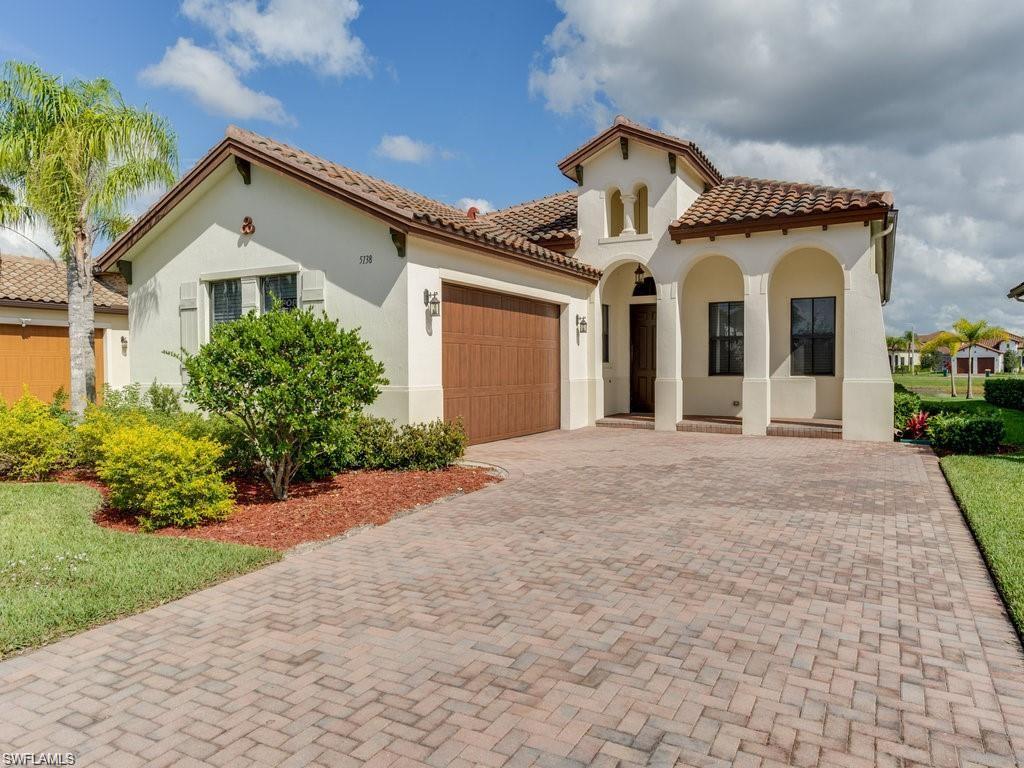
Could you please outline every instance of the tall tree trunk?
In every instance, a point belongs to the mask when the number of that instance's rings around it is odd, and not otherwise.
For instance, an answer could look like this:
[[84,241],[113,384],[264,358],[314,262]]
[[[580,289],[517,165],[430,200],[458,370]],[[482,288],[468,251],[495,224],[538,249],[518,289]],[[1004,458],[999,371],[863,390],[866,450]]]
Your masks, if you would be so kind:
[[83,232],[76,235],[74,248],[67,260],[68,319],[69,325],[71,381],[70,404],[72,412],[80,417],[84,414],[86,405],[96,400],[96,387],[94,341],[94,288],[92,272],[91,246],[88,235]]
[[957,398],[956,381],[956,361],[955,357],[951,357],[950,368],[951,396],[953,398]]
[[966,399],[972,399],[973,366],[974,362],[973,357],[973,346],[968,346],[968,363],[967,384]]

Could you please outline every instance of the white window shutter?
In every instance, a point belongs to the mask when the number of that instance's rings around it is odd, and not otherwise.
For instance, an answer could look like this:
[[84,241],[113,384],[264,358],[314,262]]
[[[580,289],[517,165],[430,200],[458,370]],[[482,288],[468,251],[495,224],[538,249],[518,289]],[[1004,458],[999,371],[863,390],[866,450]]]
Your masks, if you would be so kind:
[[243,277],[241,280],[241,312],[243,316],[253,311],[260,312],[260,281],[258,277]]
[[300,295],[301,309],[311,308],[322,312],[325,311],[325,273],[320,270],[305,270],[300,273]]
[[[199,290],[199,284],[195,282],[187,282],[180,285],[179,296],[179,306],[180,348],[191,355],[197,352],[199,347],[198,296]],[[186,379],[186,374],[183,368],[181,374],[183,383]]]

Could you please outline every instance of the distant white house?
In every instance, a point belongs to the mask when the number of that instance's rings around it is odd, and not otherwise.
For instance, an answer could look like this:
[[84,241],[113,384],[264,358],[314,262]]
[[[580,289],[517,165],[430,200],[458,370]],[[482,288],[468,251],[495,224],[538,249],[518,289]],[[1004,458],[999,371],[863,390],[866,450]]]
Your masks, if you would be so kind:
[[[1005,371],[1005,353],[1012,350],[1019,352],[1024,348],[1024,338],[1012,332],[1007,340],[990,340],[977,345],[973,349],[963,348],[957,353],[957,374],[965,374],[969,371],[974,374],[999,373]],[[948,369],[950,361],[948,351],[943,348],[940,352],[941,356],[939,370]],[[939,331],[923,335],[920,340],[924,343],[938,335]]]

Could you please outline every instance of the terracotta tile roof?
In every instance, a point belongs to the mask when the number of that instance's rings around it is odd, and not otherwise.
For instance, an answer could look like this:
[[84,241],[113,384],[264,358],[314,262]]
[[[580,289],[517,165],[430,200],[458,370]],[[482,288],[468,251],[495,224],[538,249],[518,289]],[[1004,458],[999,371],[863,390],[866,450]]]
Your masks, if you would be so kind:
[[358,171],[337,164],[283,143],[235,126],[229,126],[224,140],[214,148],[165,195],[146,212],[133,227],[107,249],[98,262],[101,268],[108,268],[123,255],[216,167],[230,156],[266,165],[383,218],[400,231],[457,242],[496,254],[510,256],[593,280],[600,276],[600,270],[542,245],[492,220],[482,217],[470,218],[467,212]]
[[760,224],[751,230],[781,228],[787,223],[795,223],[806,218],[824,218],[837,215],[869,213],[878,218],[893,206],[892,193],[743,177],[730,177],[697,198],[694,202],[669,228],[674,239],[708,236],[720,231],[742,230],[745,224]]
[[515,205],[484,215],[482,219],[494,222],[535,242],[542,242],[575,238],[577,234],[577,196],[574,191],[568,190],[542,198]]
[[[67,303],[67,270],[63,263],[55,263],[50,260],[0,254],[0,304],[14,302],[38,303],[41,307],[49,305],[55,308],[65,308]],[[119,273],[103,273],[96,276],[94,290],[94,305],[96,309],[118,312],[126,312],[128,308],[127,299],[127,285]]]
[[586,142],[562,159],[558,164],[560,171],[569,178],[573,178],[574,167],[605,147],[610,142],[620,137],[631,138],[655,146],[683,157],[694,167],[707,184],[713,185],[722,181],[722,175],[706,155],[695,143],[651,128],[619,114],[615,119],[612,125]]

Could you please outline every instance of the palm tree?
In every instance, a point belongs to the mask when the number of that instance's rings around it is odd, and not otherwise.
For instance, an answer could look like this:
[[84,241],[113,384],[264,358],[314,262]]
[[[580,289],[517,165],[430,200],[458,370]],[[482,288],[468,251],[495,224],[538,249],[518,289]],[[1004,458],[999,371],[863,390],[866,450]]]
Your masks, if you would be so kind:
[[93,302],[93,248],[98,241],[114,239],[132,224],[124,207],[142,191],[174,183],[177,165],[176,137],[164,119],[148,111],[126,105],[120,94],[107,79],[64,81],[33,64],[8,62],[0,80],[0,192],[0,225],[17,226],[38,221],[50,228],[67,268],[68,316],[71,353],[71,409],[80,416],[88,401],[95,399],[94,313]]
[[953,330],[942,332],[925,346],[932,349],[944,346],[949,350],[951,374],[952,396],[956,397],[955,383],[956,355],[962,348],[967,347],[968,351],[968,378],[966,398],[970,399],[973,395],[973,368],[974,348],[982,342],[990,340],[1005,340],[1009,335],[1005,329],[991,325],[986,320],[970,321],[965,318],[961,318],[953,324]]
[[[902,337],[898,336],[886,336],[886,346],[888,351],[893,352],[903,351],[904,341]],[[891,362],[891,370],[895,372],[896,364],[896,356],[894,355],[890,358]]]
[[956,398],[958,393],[956,389],[957,355],[964,344],[959,336],[949,331],[942,331],[922,346],[922,352],[933,352],[945,348],[950,358],[950,373],[951,397]]

